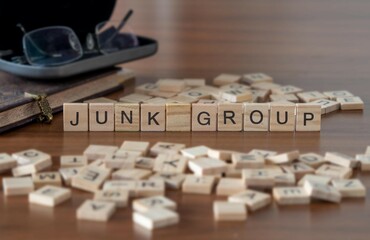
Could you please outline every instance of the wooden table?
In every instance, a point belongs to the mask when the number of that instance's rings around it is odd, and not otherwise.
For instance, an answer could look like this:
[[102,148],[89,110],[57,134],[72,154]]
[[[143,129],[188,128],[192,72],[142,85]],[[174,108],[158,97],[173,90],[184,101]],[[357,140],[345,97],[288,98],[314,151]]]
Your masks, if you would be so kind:
[[[288,150],[298,149],[303,152],[314,151],[322,154],[326,151],[338,151],[349,154],[362,153],[370,142],[370,117],[369,113],[370,65],[370,2],[358,0],[347,1],[315,0],[306,1],[286,0],[231,0],[136,1],[119,2],[117,17],[123,7],[130,6],[136,10],[132,22],[137,33],[153,37],[159,40],[160,46],[158,54],[154,57],[124,65],[137,71],[139,83],[153,81],[161,77],[204,77],[210,80],[218,74],[224,72],[240,74],[261,71],[272,75],[278,83],[296,85],[308,90],[347,90],[362,97],[367,106],[364,112],[337,112],[323,117],[321,133],[264,133],[236,132],[182,133],[144,133],[112,132],[70,133],[62,131],[62,114],[58,115],[51,125],[32,124],[0,136],[0,152],[13,152],[29,148],[35,148],[51,153],[56,164],[61,154],[79,154],[90,144],[107,144],[119,145],[125,140],[182,142],[190,146],[205,144],[211,147],[242,151],[248,151],[254,148],[269,149],[281,152]],[[248,221],[239,223],[218,223],[213,220],[212,201],[221,198],[213,196],[199,196],[169,191],[168,196],[178,201],[181,220],[179,225],[151,232],[135,227],[131,220],[131,208],[120,210],[107,224],[76,221],[75,210],[86,199],[93,195],[74,190],[72,201],[52,209],[29,205],[26,197],[0,197],[0,239],[93,239],[97,238],[114,239],[147,238],[152,237],[164,239],[320,239],[369,239],[370,229],[370,192],[365,200],[344,200],[341,205],[317,202],[308,206],[294,207],[278,207],[274,204],[267,208],[249,215]],[[370,185],[370,174],[360,173],[359,177],[369,189]],[[120,92],[111,97],[118,97],[124,93]]]

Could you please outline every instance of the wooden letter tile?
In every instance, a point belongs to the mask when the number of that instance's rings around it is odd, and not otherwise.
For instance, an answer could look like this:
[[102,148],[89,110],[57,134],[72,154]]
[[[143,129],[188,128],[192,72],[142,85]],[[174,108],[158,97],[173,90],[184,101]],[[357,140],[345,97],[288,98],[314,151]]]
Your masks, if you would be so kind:
[[173,153],[178,153],[180,150],[185,148],[185,144],[179,143],[160,142],[157,142],[155,145],[154,144],[150,150],[150,154],[153,156],[157,156],[160,153],[172,152]]
[[220,86],[239,82],[241,80],[241,76],[232,74],[220,74],[220,75],[216,77],[213,81],[213,84],[216,86]]
[[270,156],[266,158],[267,162],[274,164],[288,164],[295,160],[299,158],[300,152],[297,150],[293,150],[295,151],[285,152],[287,153],[282,153],[278,155]]
[[344,90],[339,90],[341,91],[327,91],[322,93],[327,96],[330,100],[334,100],[334,101],[339,97],[353,97],[354,95],[348,91]]
[[232,154],[236,153],[234,151],[224,150],[212,149],[208,149],[208,157],[213,158],[219,159],[225,161],[231,160],[232,158]]
[[139,180],[144,179],[150,176],[153,173],[149,170],[141,169],[122,169],[115,171],[112,175],[112,179],[115,180]]
[[145,157],[137,157],[135,161],[135,168],[150,170],[152,170],[154,166],[155,162],[155,158]]
[[327,152],[324,157],[325,161],[338,165],[349,168],[353,168],[356,167],[358,162],[352,157],[341,153],[335,152]]
[[146,197],[160,195],[164,195],[165,189],[165,185],[164,180],[158,179],[156,180],[151,179],[147,180],[140,180],[136,182],[136,186],[135,193],[136,197]]
[[122,190],[128,192],[130,197],[136,196],[135,195],[136,185],[136,181],[130,180],[109,180],[104,183],[103,188],[104,192],[106,190]]
[[215,201],[213,205],[213,209],[215,220],[220,221],[243,221],[247,219],[247,213],[245,205],[243,203],[227,202]]
[[247,83],[250,84],[266,82],[272,83],[274,79],[266,74],[262,73],[252,73],[250,74],[245,74],[243,77],[242,81]]
[[316,104],[298,103],[300,104],[296,104],[296,131],[320,131],[321,129],[321,106],[320,106]]
[[90,103],[89,106],[89,127],[90,131],[114,131],[114,124],[115,120],[114,113],[115,112],[113,103]]
[[110,173],[110,171],[99,167],[95,167],[89,166],[84,168],[77,174],[77,175],[72,178],[72,182],[71,183],[72,187],[91,192],[94,192],[98,190],[105,180],[109,177]]
[[243,104],[241,103],[219,103],[218,106],[218,131],[242,131],[243,127]]
[[217,131],[217,117],[218,105],[215,103],[209,103],[211,104],[203,103],[194,103],[196,104],[192,104],[192,131]]
[[363,110],[364,108],[364,103],[360,97],[338,97],[337,100],[340,104],[341,106],[341,110]]
[[315,153],[307,153],[303,154],[300,154],[300,156],[298,158],[299,161],[304,163],[314,168],[316,168],[320,166],[326,162],[323,156]]
[[317,91],[309,91],[311,92],[307,92],[297,93],[297,96],[301,101],[306,103],[315,101],[316,100],[323,99],[327,99],[329,98],[325,95]]
[[215,177],[211,176],[201,176],[187,175],[184,182],[183,181],[182,190],[185,193],[206,194],[211,194],[215,183]]
[[170,199],[163,196],[153,196],[151,197],[138,199],[133,201],[132,206],[133,206],[133,210],[139,212],[146,212],[151,209],[156,208],[164,208],[175,211],[177,209],[177,205],[176,202],[175,202]]
[[304,186],[303,186],[306,192],[313,198],[327,201],[331,202],[338,203],[341,201],[341,195],[339,191],[335,188],[331,186],[322,184],[315,182],[305,181]]
[[166,131],[190,131],[191,129],[191,104],[185,103],[167,103],[166,106]]
[[132,169],[134,168],[136,163],[135,164],[136,158],[142,153],[138,152],[122,150],[120,150],[115,153],[110,155],[107,155],[103,160],[105,164],[105,167],[111,169]]
[[326,176],[315,175],[311,174],[308,174],[301,178],[297,184],[299,186],[303,186],[305,182],[305,181],[316,182],[322,184],[327,185],[331,182],[331,178]]
[[77,214],[77,219],[84,220],[97,221],[104,222],[108,221],[111,216],[113,215],[116,210],[115,203],[104,201],[91,200],[87,200],[77,209],[76,216]]
[[245,103],[244,106],[244,131],[268,131],[269,129],[269,109],[270,107],[268,103]]
[[365,187],[359,179],[337,179],[332,181],[333,186],[340,192],[343,198],[350,198],[355,197],[355,198],[359,197],[362,198],[366,197],[366,189]]
[[8,171],[17,166],[17,161],[9,155],[5,153],[0,153],[0,173],[2,173]]
[[87,157],[88,161],[93,161],[98,159],[102,159],[106,157],[108,155],[115,153],[118,149],[118,147],[116,146],[102,145],[89,145],[85,150],[83,154],[83,155]]
[[9,196],[26,195],[34,190],[34,185],[31,177],[22,177],[18,178],[3,178],[3,188],[4,194],[5,196]]
[[62,184],[62,180],[60,175],[59,172],[40,172],[42,173],[37,173],[32,176],[35,187],[37,189],[46,185],[61,186]]
[[161,228],[177,224],[179,221],[179,216],[177,213],[167,209],[163,208],[153,208],[145,212],[134,212],[133,215],[133,219],[134,223],[139,225],[145,228],[150,230],[154,229]]
[[356,161],[357,159],[360,163],[361,167],[361,171],[370,171],[370,155],[367,155],[360,154],[356,155]]
[[146,155],[148,153],[149,149],[149,142],[139,141],[124,141],[120,148],[121,150],[132,151],[140,152],[142,155]]
[[71,190],[66,188],[48,185],[47,185],[35,191],[30,193],[29,196],[29,202],[35,204],[46,206],[53,207],[62,203],[66,201],[71,198]]
[[197,175],[200,176],[204,175],[217,174],[221,173],[226,172],[227,168],[227,166],[225,162],[221,160],[217,159],[210,158],[206,158],[202,157],[204,158],[200,158],[189,160],[188,165],[189,169]]
[[165,131],[166,129],[166,105],[163,103],[146,103],[141,105],[141,131]]
[[270,204],[271,202],[271,198],[270,194],[268,194],[261,192],[248,189],[247,190],[237,193],[228,197],[228,201],[230,202],[239,203],[245,204],[250,211],[255,211],[264,207]]
[[63,115],[64,131],[88,131],[89,124],[88,111],[88,103],[64,103],[63,106]]
[[181,150],[182,155],[186,156],[184,157],[192,158],[192,159],[200,157],[204,157],[208,155],[209,148],[205,146],[201,145],[202,146],[197,146],[184,149]]
[[247,153],[233,153],[232,156],[232,162],[236,169],[251,168],[263,168],[265,164],[265,160],[263,156]]
[[159,86],[159,90],[161,91],[168,92],[179,92],[183,91],[186,87],[186,85],[184,81],[183,80],[173,79],[160,79],[159,81],[158,79],[157,85]]
[[292,164],[288,166],[282,166],[283,169],[287,172],[294,174],[296,179],[299,180],[305,175],[308,174],[314,174],[315,170],[315,169],[301,162],[292,163]]
[[294,104],[286,103],[271,103],[270,106],[270,131],[294,131],[295,129],[295,111],[296,107]]
[[63,168],[78,167],[82,166],[87,165],[88,161],[87,162],[87,157],[82,155],[66,155],[60,157],[60,166]]
[[248,188],[269,188],[273,187],[275,182],[274,178],[276,174],[276,171],[271,169],[265,169],[261,168],[263,169],[243,169],[242,172],[242,177],[246,184],[247,184]]
[[138,103],[116,103],[114,107],[115,111],[115,131],[140,131],[140,104]]
[[223,196],[227,196],[241,192],[245,190],[246,190],[246,186],[245,181],[241,180],[243,179],[233,178],[221,178],[218,183],[216,189],[216,195]]
[[295,86],[289,85],[285,85],[287,86],[283,86],[279,88],[273,89],[272,88],[272,93],[275,94],[281,95],[290,94],[295,94],[303,91],[302,89]]
[[294,186],[296,183],[296,178],[294,174],[290,172],[284,172],[282,173],[276,173],[276,175],[274,177],[274,185],[277,186]]
[[160,90],[159,89],[159,88],[158,84],[154,83],[146,83],[141,85],[140,85],[135,88],[135,93],[144,94],[142,95],[147,95],[154,91]]
[[12,157],[17,160],[18,164],[18,166],[12,169],[13,176],[17,176],[15,177],[33,174],[40,171],[50,167],[52,164],[51,157],[50,155],[34,149],[30,149],[28,150],[12,154]]
[[276,187],[278,188],[273,188],[273,194],[274,198],[279,205],[288,205],[305,204],[309,204],[310,202],[310,197],[306,192],[303,187]]
[[249,154],[253,154],[261,156],[265,158],[272,156],[277,155],[277,152],[273,151],[258,149],[254,149],[250,151]]
[[157,172],[168,173],[182,173],[186,170],[187,164],[187,158],[178,154],[174,154],[170,153],[170,154],[166,153],[162,153],[157,156],[155,162],[153,170]]
[[94,200],[99,201],[111,202],[115,204],[118,208],[126,207],[129,199],[129,195],[128,191],[116,189],[117,190],[112,189],[114,190],[100,190],[94,193]]
[[248,89],[226,89],[221,92],[221,98],[225,100],[233,103],[242,102],[248,102],[252,101],[253,97],[252,92]]
[[321,114],[327,114],[336,111],[340,109],[340,103],[339,103],[335,101],[324,99],[319,99],[314,101],[310,103],[313,104],[317,104],[321,106]]
[[157,173],[148,178],[151,180],[158,179],[162,179],[165,183],[166,187],[172,189],[180,189],[184,181],[186,176],[185,174],[169,173]]
[[326,176],[337,179],[347,179],[351,177],[353,172],[351,168],[348,168],[340,166],[325,164],[324,164],[318,168],[315,172],[318,175],[322,176]]
[[63,168],[59,169],[59,172],[62,178],[64,183],[66,186],[70,186],[71,184],[72,178],[78,174],[82,169],[84,167],[73,167],[71,168]]

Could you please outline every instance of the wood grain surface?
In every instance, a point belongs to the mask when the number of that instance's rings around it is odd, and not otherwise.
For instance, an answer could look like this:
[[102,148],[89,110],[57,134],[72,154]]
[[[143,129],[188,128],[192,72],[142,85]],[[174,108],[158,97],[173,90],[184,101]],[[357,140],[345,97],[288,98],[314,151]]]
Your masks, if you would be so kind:
[[[275,150],[280,152],[297,149],[303,152],[311,151],[323,154],[327,151],[337,151],[352,155],[365,152],[365,146],[370,145],[370,116],[369,112],[370,68],[369,64],[370,54],[370,1],[358,0],[312,0],[308,1],[286,0],[182,0],[128,1],[118,2],[115,19],[130,6],[136,11],[132,19],[132,27],[137,33],[158,39],[160,44],[158,54],[151,58],[130,63],[124,66],[135,70],[138,76],[138,83],[149,82],[163,77],[180,78],[190,78],[201,77],[210,80],[222,72],[240,74],[261,71],[272,75],[277,83],[295,85],[306,90],[347,90],[363,98],[365,105],[365,112],[335,112],[322,118],[322,129],[321,133],[234,132],[88,132],[84,133],[62,132],[62,113],[57,116],[51,125],[32,124],[0,136],[0,152],[10,153],[29,148],[34,148],[51,153],[56,164],[62,154],[79,154],[90,144],[120,145],[124,140],[158,141],[179,142],[192,146],[204,144],[210,147],[241,151],[248,151],[254,148]],[[370,229],[370,191],[365,200],[344,200],[340,205],[317,202],[307,206],[278,207],[274,204],[263,210],[250,214],[247,221],[236,223],[218,223],[213,220],[212,204],[215,199],[226,199],[222,197],[191,195],[168,190],[167,195],[178,202],[181,224],[151,232],[136,227],[132,222],[131,207],[117,212],[109,223],[94,223],[76,220],[76,208],[86,199],[93,197],[90,193],[74,190],[72,200],[53,209],[30,205],[25,197],[3,197],[0,192],[0,239],[144,239],[152,237],[158,239],[351,239],[369,239]],[[358,173],[358,177],[370,188],[370,174]],[[125,94],[121,92],[110,96],[117,98]]]

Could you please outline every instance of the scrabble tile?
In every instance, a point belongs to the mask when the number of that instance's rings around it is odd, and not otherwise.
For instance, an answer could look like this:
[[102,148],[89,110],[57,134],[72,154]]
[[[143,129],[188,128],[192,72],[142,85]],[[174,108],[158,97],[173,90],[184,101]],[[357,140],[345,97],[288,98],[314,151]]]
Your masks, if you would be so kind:
[[168,153],[160,153],[156,158],[153,170],[156,172],[169,173],[182,173],[186,170],[187,166],[187,158],[183,156],[178,154]]
[[86,158],[87,156],[88,161],[94,161],[92,160],[102,159],[106,157],[106,155],[108,155],[112,154],[118,150],[118,147],[116,146],[102,145],[90,145],[84,150],[83,154]]
[[120,169],[114,172],[113,171],[112,178],[114,180],[138,180],[145,179],[151,175],[153,173],[149,170],[141,169]]
[[296,183],[296,179],[295,174],[294,174],[290,172],[285,172],[281,173],[276,173],[274,176],[274,185],[277,186],[284,186],[282,187],[290,186],[294,186]]
[[115,204],[117,208],[119,208],[126,207],[128,203],[129,198],[129,194],[128,191],[122,190],[98,190],[100,191],[96,191],[94,195],[94,200],[97,201],[111,202]]
[[168,99],[167,103],[190,103],[188,104],[194,103],[198,101],[197,99],[192,97],[180,95],[178,95],[174,97]]
[[183,103],[167,103],[166,106],[166,131],[190,131],[191,129],[191,104]]
[[[194,88],[196,89],[192,89],[179,93],[178,97],[184,97],[183,101],[184,100],[186,102],[190,102],[192,103],[197,101],[200,99],[209,99],[211,98],[211,94],[208,92],[201,89],[203,88]],[[170,100],[181,100],[181,98],[173,98]]]
[[116,208],[115,203],[104,201],[91,200],[87,200],[77,209],[76,216],[77,214],[77,219],[82,220],[105,222],[109,220],[116,210]]
[[12,156],[13,159],[17,160],[17,161],[19,165],[23,165],[37,162],[38,161],[45,160],[43,161],[51,160],[51,156],[48,154],[35,149],[30,149],[19,152],[13,153]]
[[309,204],[310,202],[310,196],[308,195],[303,187],[277,187],[273,188],[273,194],[274,198],[279,205],[295,205],[300,204],[298,205],[305,204]]
[[246,186],[245,182],[241,179],[233,178],[221,178],[218,183],[216,189],[216,195],[223,196],[228,196],[246,190]]
[[144,228],[151,230],[165,227],[177,224],[179,221],[179,216],[177,213],[167,209],[163,208],[153,208],[145,212],[134,212],[133,215],[133,219],[134,223],[139,225]]
[[265,164],[265,160],[263,156],[247,153],[233,153],[232,156],[232,162],[233,164],[236,169],[251,168],[263,168]]
[[168,198],[163,196],[153,196],[151,197],[143,198],[134,200],[132,203],[133,210],[139,212],[146,212],[151,209],[156,208],[164,208],[166,209],[175,211],[177,208],[177,203]]
[[89,127],[88,108],[88,103],[64,103],[63,106],[63,121],[64,131],[88,131]]
[[149,178],[150,180],[161,179],[165,182],[166,187],[172,189],[180,189],[186,177],[186,175],[185,174],[171,173],[156,173]]
[[205,86],[206,84],[206,80],[201,78],[187,78],[185,79],[184,80],[184,81],[187,87],[198,87]]
[[265,103],[245,103],[244,106],[244,131],[268,131],[269,129],[269,104]]
[[83,168],[79,173],[72,178],[72,182],[71,183],[72,187],[91,192],[94,192],[98,190],[106,179],[108,179],[110,172],[109,170],[97,167],[88,166],[88,167]]
[[89,130],[92,131],[114,131],[115,123],[115,118],[114,114],[115,114],[114,104],[112,103],[90,103],[89,106]]
[[353,169],[340,166],[325,164],[324,164],[318,168],[315,172],[318,175],[323,176],[327,176],[336,179],[347,179],[351,177],[352,175],[352,170]]
[[294,103],[298,103],[299,101],[298,97],[294,94],[285,94],[279,95],[275,94],[271,94],[270,96],[270,100],[273,102],[287,101],[290,102]]
[[37,173],[33,174],[32,178],[36,189],[37,189],[46,185],[61,186],[62,184],[62,180],[60,175],[59,172],[55,171],[57,172],[45,172]]
[[286,103],[271,103],[270,106],[270,131],[294,131],[295,129],[295,111],[296,107],[294,104]]
[[245,90],[241,89],[226,89],[228,90],[223,90],[221,91],[221,95],[222,99],[226,100],[233,103],[244,102],[248,102],[252,101],[253,97],[252,92],[248,89]]
[[321,129],[321,108],[319,105],[313,104],[302,103],[298,103],[297,105],[296,103],[296,131],[320,131]]
[[102,159],[98,159],[98,160],[93,161],[86,166],[91,167],[89,166],[94,167],[96,167],[109,170],[111,173],[111,169],[107,168],[106,169],[105,163]]
[[140,157],[140,156],[135,159],[135,168],[150,170],[152,170],[154,166],[155,162],[155,158],[145,157]]
[[213,85],[217,86],[228,85],[226,84],[236,83],[240,81],[241,80],[241,76],[232,74],[221,74],[215,78],[214,77],[213,84]]
[[164,104],[156,104],[146,103],[141,105],[141,131],[165,131],[166,129],[166,105]]
[[313,198],[331,202],[338,203],[341,201],[341,195],[339,191],[335,188],[329,185],[322,184],[315,182],[305,181],[305,182],[303,187],[308,194]]
[[8,171],[17,166],[17,161],[8,154],[4,153],[0,153],[0,173],[2,173]]
[[281,86],[280,84],[269,82],[257,82],[259,83],[255,83],[251,84],[252,89],[261,90],[266,90],[271,91],[273,89],[280,88]]
[[215,201],[213,205],[214,218],[218,221],[243,221],[247,219],[247,213],[245,205],[243,203],[227,202]]
[[163,180],[159,179],[154,179],[156,180],[150,179],[148,180],[140,180],[136,182],[135,195],[137,197],[146,197],[160,195],[164,195],[165,191],[165,184]]
[[148,100],[152,98],[150,95],[155,91],[151,92],[149,92],[148,95],[143,94],[137,93],[133,93],[120,98],[119,101],[119,102],[128,103],[141,103]]
[[337,152],[326,152],[324,159],[328,162],[331,163],[341,166],[345,167],[352,168],[356,167],[358,163],[353,157]]
[[59,172],[63,181],[66,186],[71,186],[71,182],[73,177],[77,175],[82,169],[84,167],[73,167],[69,168],[63,168],[59,169]]
[[241,103],[219,103],[218,106],[218,131],[241,131],[243,128],[243,104]]
[[161,142],[156,142],[158,143],[154,144],[150,150],[150,155],[155,156],[156,156],[160,153],[170,152],[177,153],[181,150],[185,148],[185,144],[179,143]]
[[159,90],[159,87],[157,83],[145,83],[140,85],[135,88],[135,93],[146,95],[150,94],[152,92]]
[[32,149],[12,154],[12,157],[17,160],[18,164],[18,166],[12,169],[12,172],[13,176],[17,177],[22,176],[33,174],[46,169],[50,167],[52,165],[51,156],[48,154]]
[[254,101],[252,102],[262,103],[267,102],[268,99],[270,95],[271,91],[272,90],[257,89],[253,89],[251,90],[253,97]]
[[355,198],[359,197],[361,198],[366,197],[366,189],[365,187],[359,179],[337,179],[332,181],[333,187],[337,189],[341,194],[342,198]]
[[329,98],[325,95],[317,91],[312,91],[308,92],[305,92],[297,93],[297,96],[301,101],[306,103],[315,101],[321,99],[327,99]]
[[339,97],[353,97],[354,95],[348,91],[344,90],[339,90],[341,91],[327,91],[322,93],[327,96],[330,100],[334,100],[334,101]]
[[242,176],[242,169],[236,169],[233,164],[227,164],[227,170],[222,174],[226,177],[235,178],[241,178]]
[[14,178],[6,177],[2,179],[3,183],[3,191],[5,196],[11,196],[26,195],[34,190],[34,185],[31,177],[20,177]]
[[159,91],[172,92],[180,92],[186,88],[186,85],[184,81],[183,80],[173,79],[159,79],[157,83],[159,87]]
[[60,157],[60,166],[63,168],[78,167],[82,166],[87,165],[88,161],[87,162],[87,157],[82,155],[65,155]]
[[300,156],[298,158],[299,161],[305,163],[305,164],[310,166],[314,168],[316,168],[320,166],[326,162],[323,156],[315,153],[307,153],[303,154],[300,154]]
[[219,89],[224,90],[251,90],[251,87],[247,85],[239,83],[232,83],[230,84],[224,85],[219,88]]
[[288,166],[282,166],[283,169],[287,172],[294,174],[296,179],[299,180],[305,175],[308,174],[314,174],[315,170],[315,169],[301,162],[292,163],[292,164]]
[[280,153],[282,154],[267,157],[266,159],[268,163],[277,164],[288,164],[295,160],[299,158],[300,152],[297,150],[292,151],[284,153]]
[[121,146],[120,149],[122,150],[131,151],[135,151],[139,152],[143,155],[145,155],[147,154],[149,150],[149,146],[150,144],[149,142],[141,141],[124,141]]
[[66,201],[71,198],[71,190],[66,188],[48,185],[47,185],[33,192],[29,193],[29,197],[28,198],[30,203],[41,205],[45,206],[52,207],[56,206]]
[[85,103],[115,103],[118,101],[104,97],[98,97],[100,98],[95,98],[83,101]]
[[196,104],[192,104],[192,131],[217,131],[217,119],[218,105],[214,103],[194,103]]
[[265,158],[272,156],[277,155],[277,152],[273,151],[258,149],[252,149],[249,153],[249,154],[253,154],[261,156]]
[[364,103],[360,97],[338,97],[337,100],[340,104],[341,111],[342,110],[363,110],[364,108]]
[[130,197],[131,197],[135,196],[136,192],[136,181],[132,180],[111,180],[104,182],[103,188],[104,192],[106,190],[121,190],[126,191],[128,192]]
[[138,103],[117,103],[114,105],[115,117],[115,122],[114,120],[115,127],[115,131],[140,131],[140,104]]
[[356,161],[357,159],[360,163],[361,171],[370,171],[370,156],[368,155],[359,154],[357,155],[356,156]]
[[200,176],[205,175],[216,174],[225,172],[227,169],[226,163],[223,161],[218,159],[203,157],[201,158],[193,159],[189,160],[188,165],[189,169],[196,175]]
[[313,104],[317,104],[321,106],[321,114],[327,114],[336,111],[340,109],[340,103],[338,102],[326,99],[320,99],[310,102]]
[[[154,91],[149,93],[148,95],[152,96],[153,97],[158,97],[167,99],[175,96],[179,93],[177,92],[176,92],[158,91],[160,90],[156,91]],[[144,101],[150,100],[148,99]]]
[[182,187],[182,191],[185,193],[205,194],[211,194],[216,180],[215,177],[211,176],[201,176],[187,175],[183,183]]
[[213,158],[219,159],[225,161],[231,160],[232,158],[232,154],[236,153],[233,151],[226,150],[212,149],[209,148],[207,153],[208,157]]
[[303,186],[305,181],[315,182],[326,185],[330,183],[331,182],[331,178],[326,176],[315,175],[311,174],[307,174],[301,178],[297,184],[299,186]]
[[279,88],[272,89],[272,93],[275,94],[283,95],[286,94],[294,94],[304,91],[300,88],[295,86],[289,85],[284,85],[286,86],[282,86]]
[[185,157],[193,159],[201,157],[205,157],[209,154],[208,153],[209,148],[205,146],[201,145],[202,146],[198,146],[182,149],[180,150],[182,155],[186,156]]
[[242,178],[245,182],[247,184],[248,188],[270,188],[274,186],[274,176],[276,175],[276,171],[271,169],[266,169],[263,168],[259,169],[243,169],[242,172]]
[[253,212],[254,211],[258,210],[270,204],[271,204],[271,198],[270,194],[268,194],[261,192],[248,189],[241,192],[232,195],[228,197],[228,201],[230,202],[237,203],[241,203],[247,206],[248,210]]
[[142,153],[138,152],[122,150],[120,150],[115,153],[106,156],[103,160],[105,164],[105,167],[111,169],[132,169],[134,168],[136,163],[135,164],[136,158]]
[[272,77],[267,75],[268,74],[260,73],[250,73],[252,74],[247,74],[243,75],[243,77],[242,81],[247,83],[250,84],[265,82],[273,83],[273,79]]

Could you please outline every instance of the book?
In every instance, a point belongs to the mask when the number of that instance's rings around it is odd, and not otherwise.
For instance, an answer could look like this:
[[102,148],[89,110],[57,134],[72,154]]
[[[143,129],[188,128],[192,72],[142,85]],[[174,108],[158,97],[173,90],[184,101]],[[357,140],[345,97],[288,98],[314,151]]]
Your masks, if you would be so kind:
[[65,79],[44,81],[21,78],[4,72],[0,72],[0,133],[36,120],[39,118],[41,111],[37,101],[29,94],[38,95],[44,95],[53,113],[61,111],[63,103],[82,101],[89,98],[102,96],[109,93],[122,89],[136,78],[133,71],[126,69],[114,68],[112,69],[89,73]]

